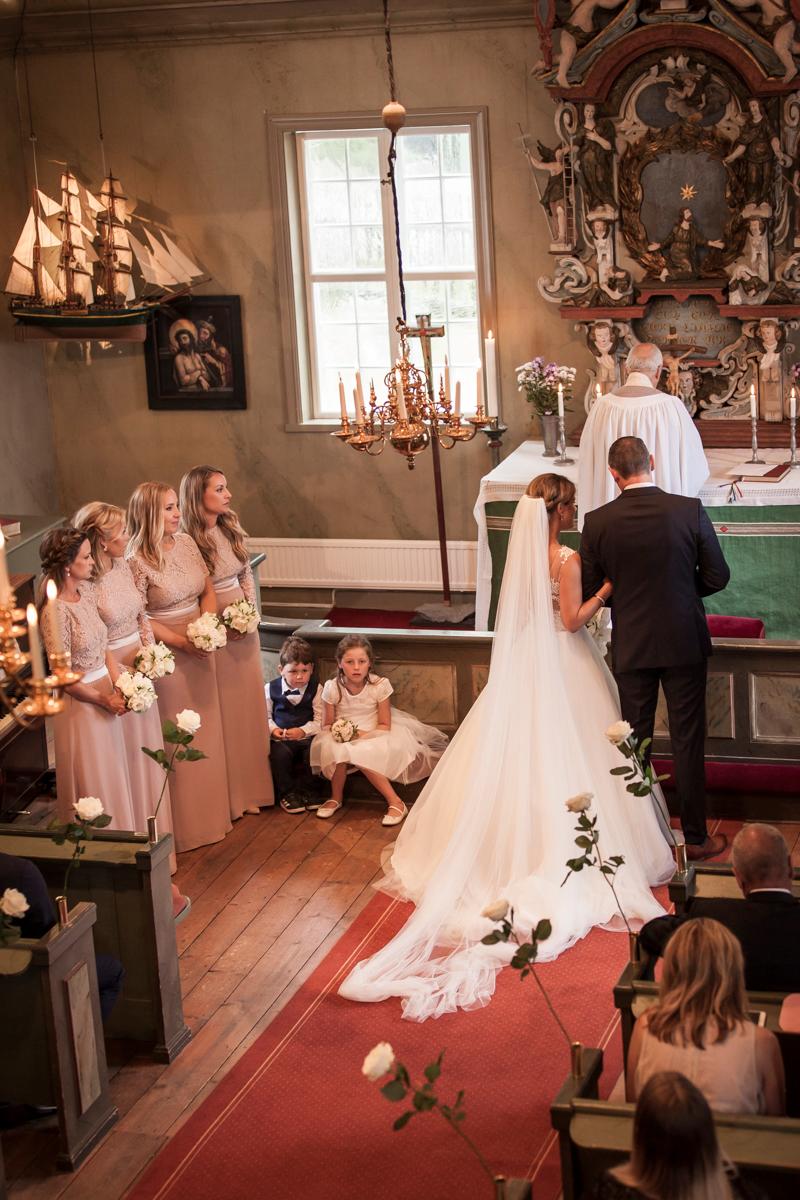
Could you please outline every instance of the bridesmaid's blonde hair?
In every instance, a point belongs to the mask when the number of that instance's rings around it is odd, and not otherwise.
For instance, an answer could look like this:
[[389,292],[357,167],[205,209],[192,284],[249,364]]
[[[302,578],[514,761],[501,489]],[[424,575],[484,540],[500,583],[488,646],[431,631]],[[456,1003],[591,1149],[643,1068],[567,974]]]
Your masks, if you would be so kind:
[[548,516],[556,509],[559,504],[569,504],[574,500],[576,491],[574,483],[566,477],[555,473],[545,473],[534,478],[529,484],[525,494],[529,497],[543,499]]
[[128,526],[131,534],[125,557],[139,556],[146,564],[159,571],[163,569],[164,563],[162,548],[164,533],[164,501],[167,494],[175,491],[171,486],[162,482],[147,481],[137,486],[129,500],[127,514]]
[[740,942],[726,927],[711,918],[693,918],[680,927],[669,940],[664,956],[658,1004],[647,1013],[648,1031],[660,1041],[671,1044],[692,1044],[702,1049],[707,1035],[713,1035],[715,1042],[721,1042],[746,1020],[747,1004],[744,979],[744,961]]
[[[211,478],[216,475],[226,476],[222,469],[209,465],[202,465],[191,468],[183,477],[180,484],[181,528],[193,538],[198,547],[210,574],[214,574],[216,568],[214,543],[206,524],[203,502],[203,496]],[[246,535],[235,512],[229,511],[218,516],[217,526],[230,544],[236,557],[245,564],[249,558],[244,539]]]
[[105,551],[103,543],[113,538],[114,532],[120,524],[124,527],[126,520],[125,510],[115,505],[98,501],[85,504],[75,514],[72,520],[73,526],[83,532],[90,543],[92,556],[95,565],[94,578],[99,579],[111,567],[111,558]]

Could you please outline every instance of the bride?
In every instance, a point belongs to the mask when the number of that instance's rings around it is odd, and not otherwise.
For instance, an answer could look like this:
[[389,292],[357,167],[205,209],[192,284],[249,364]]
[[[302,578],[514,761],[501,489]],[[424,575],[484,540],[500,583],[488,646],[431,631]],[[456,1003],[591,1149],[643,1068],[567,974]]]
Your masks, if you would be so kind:
[[393,847],[380,888],[417,906],[407,922],[387,945],[351,970],[339,990],[349,1000],[378,1001],[398,995],[406,1018],[419,1020],[487,1004],[494,990],[496,973],[511,959],[513,945],[483,946],[480,939],[494,928],[481,913],[488,904],[503,898],[514,908],[516,929],[526,940],[539,918],[550,918],[553,934],[539,946],[539,960],[553,959],[598,925],[608,929],[624,929],[611,890],[596,867],[572,874],[562,888],[567,859],[577,856],[575,818],[564,803],[578,793],[593,792],[602,856],[624,855],[614,885],[628,919],[639,924],[664,913],[649,888],[670,878],[675,868],[652,801],[629,795],[619,777],[608,773],[624,761],[604,733],[620,717],[616,686],[584,624],[601,606],[596,598],[581,604],[580,557],[559,542],[558,533],[574,524],[575,486],[563,476],[548,473],[533,480],[515,511],[499,604],[488,681],[424,788]]

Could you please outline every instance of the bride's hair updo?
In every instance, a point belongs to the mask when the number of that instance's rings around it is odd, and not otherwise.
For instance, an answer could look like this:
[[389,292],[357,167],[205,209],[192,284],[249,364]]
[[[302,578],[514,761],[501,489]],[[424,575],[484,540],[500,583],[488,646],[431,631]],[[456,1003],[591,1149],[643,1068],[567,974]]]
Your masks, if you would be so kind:
[[538,498],[543,499],[548,516],[553,513],[559,504],[568,504],[574,502],[576,491],[574,483],[564,476],[553,473],[545,473],[534,478],[529,484],[525,494],[531,498]]
[[49,531],[41,542],[39,550],[42,572],[37,591],[37,603],[40,607],[44,600],[47,581],[52,579],[60,591],[63,587],[70,567],[87,537],[85,532],[70,526],[62,526]]

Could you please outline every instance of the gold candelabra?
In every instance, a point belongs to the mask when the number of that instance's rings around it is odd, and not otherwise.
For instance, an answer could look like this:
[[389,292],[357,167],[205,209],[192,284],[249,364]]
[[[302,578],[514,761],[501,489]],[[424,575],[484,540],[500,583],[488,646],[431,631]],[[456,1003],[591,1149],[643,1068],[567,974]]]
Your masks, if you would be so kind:
[[[343,405],[340,428],[331,434],[356,450],[375,456],[383,453],[387,440],[396,451],[406,457],[409,469],[414,469],[416,456],[427,448],[434,438],[440,448],[449,449],[458,443],[471,441],[479,431],[489,424],[480,394],[475,415],[463,418],[441,381],[437,395],[433,384],[430,337],[443,336],[444,329],[431,327],[429,315],[417,316],[418,327],[410,327],[400,319],[395,327],[400,337],[400,357],[384,378],[387,399],[379,401],[373,381],[370,385],[368,406],[357,388],[355,395],[355,424],[351,421]],[[409,338],[415,336],[421,339],[425,370],[420,370],[410,361]]]

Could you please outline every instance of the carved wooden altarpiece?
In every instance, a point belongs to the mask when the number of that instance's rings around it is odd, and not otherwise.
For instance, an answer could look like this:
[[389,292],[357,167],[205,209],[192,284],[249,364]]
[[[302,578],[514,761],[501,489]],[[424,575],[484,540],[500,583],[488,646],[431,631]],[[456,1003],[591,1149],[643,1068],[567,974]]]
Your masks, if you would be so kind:
[[618,381],[623,354],[638,341],[656,341],[665,355],[665,386],[685,402],[708,445],[749,445],[749,391],[756,384],[763,445],[788,445],[788,396],[792,378],[790,333],[800,326],[800,0],[533,0],[543,57],[534,70],[556,102],[552,146],[523,138],[550,231],[553,273],[538,280],[539,292],[577,326],[597,361],[586,390],[587,407],[598,383],[605,392]]

